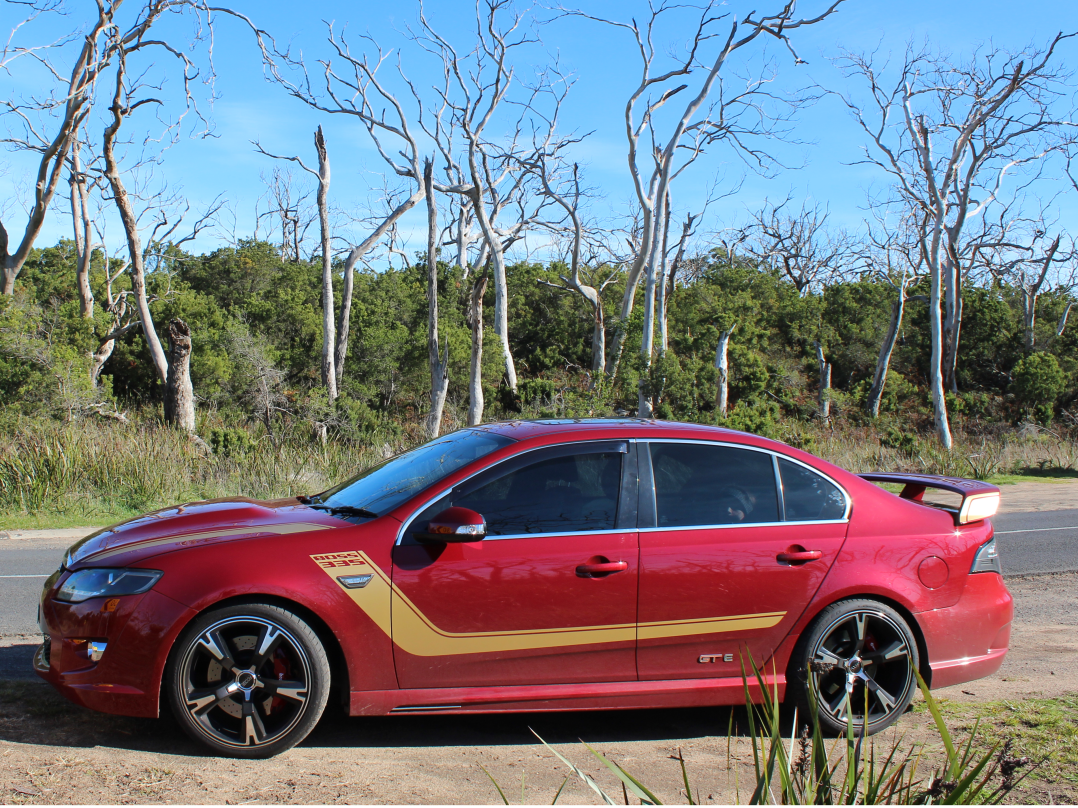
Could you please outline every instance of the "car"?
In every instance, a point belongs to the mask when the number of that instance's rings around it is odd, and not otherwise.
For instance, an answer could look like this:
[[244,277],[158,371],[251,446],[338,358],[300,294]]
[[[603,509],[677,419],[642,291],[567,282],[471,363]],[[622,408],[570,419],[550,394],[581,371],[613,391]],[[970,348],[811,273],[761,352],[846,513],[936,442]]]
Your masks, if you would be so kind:
[[906,710],[918,687],[917,673],[937,689],[998,671],[1007,651],[1013,608],[1002,574],[990,519],[999,503],[999,488],[974,480],[906,474],[853,474],[785,443],[720,427],[633,419],[510,421],[461,429],[387,460],[318,495],[266,501],[239,498],[191,503],[158,511],[92,534],[72,546],[44,588],[39,612],[44,641],[33,662],[38,673],[71,700],[94,710],[150,718],[169,708],[185,731],[219,754],[251,758],[272,756],[298,743],[313,729],[331,698],[352,716],[687,707],[744,703],[746,669],[754,698],[763,698],[751,665],[782,698],[816,701],[825,729],[874,733],[891,724]]

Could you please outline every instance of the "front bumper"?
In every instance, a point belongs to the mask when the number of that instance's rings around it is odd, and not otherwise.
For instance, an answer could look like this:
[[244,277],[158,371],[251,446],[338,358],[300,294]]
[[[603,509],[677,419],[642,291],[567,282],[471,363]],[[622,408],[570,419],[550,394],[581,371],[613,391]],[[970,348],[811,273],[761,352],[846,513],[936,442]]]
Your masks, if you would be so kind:
[[[152,590],[144,595],[124,596],[115,611],[104,611],[105,598],[92,599],[79,604],[62,603],[46,596],[41,602],[41,623],[47,639],[38,650],[33,662],[36,673],[72,702],[101,712],[138,717],[158,717],[161,685],[168,653],[177,634],[194,614],[193,610]],[[90,639],[106,642],[108,647],[95,663],[87,652]]]
[[963,593],[957,603],[947,608],[922,612],[915,615],[924,635],[931,671],[931,687],[935,689],[971,681],[996,673],[1001,666],[1008,649],[1013,613],[1013,600],[1000,575],[993,573],[969,574]]

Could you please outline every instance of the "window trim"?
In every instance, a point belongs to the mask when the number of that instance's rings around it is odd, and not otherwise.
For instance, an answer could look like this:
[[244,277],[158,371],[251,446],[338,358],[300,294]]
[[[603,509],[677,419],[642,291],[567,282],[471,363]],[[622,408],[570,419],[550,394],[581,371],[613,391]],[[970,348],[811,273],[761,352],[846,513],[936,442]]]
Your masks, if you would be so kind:
[[[615,516],[615,528],[590,531],[568,531],[543,533],[510,534],[484,537],[481,541],[494,541],[515,539],[544,538],[585,534],[589,535],[622,534],[639,530],[635,525],[618,525],[622,520],[625,504],[621,501],[633,496],[632,487],[638,484],[638,472],[634,467],[639,453],[632,438],[612,439],[606,438],[572,443],[550,444],[534,447],[477,470],[452,486],[425,500],[402,521],[393,546],[401,546],[404,536],[415,517],[437,500],[449,493],[462,487],[479,475],[504,467],[502,474],[510,473],[529,464],[529,455],[546,450],[550,456],[539,461],[581,453],[600,453],[604,451],[617,451],[624,455],[619,493],[618,511]],[[593,446],[608,446],[612,448],[588,450]],[[614,449],[615,444],[625,446],[622,450]]]
[[[638,451],[641,472],[640,479],[641,501],[646,497],[651,501],[647,511],[643,501],[640,507],[641,515],[648,513],[652,524],[646,527],[642,525],[637,528],[638,532],[738,528],[745,529],[757,527],[794,526],[829,524],[844,524],[849,522],[853,501],[845,488],[827,474],[802,461],[769,449],[733,442],[696,439],[649,439],[639,439],[638,444],[644,444],[644,451]],[[651,443],[680,444],[698,444],[734,448],[763,453],[771,456],[777,490],[780,521],[686,526],[657,527],[657,504],[651,460],[650,447]],[[829,520],[789,521],[785,520],[785,508],[784,495],[778,463],[779,458],[801,466],[827,480],[841,492],[845,501],[845,511],[841,518]],[[645,492],[645,466],[648,486]]]

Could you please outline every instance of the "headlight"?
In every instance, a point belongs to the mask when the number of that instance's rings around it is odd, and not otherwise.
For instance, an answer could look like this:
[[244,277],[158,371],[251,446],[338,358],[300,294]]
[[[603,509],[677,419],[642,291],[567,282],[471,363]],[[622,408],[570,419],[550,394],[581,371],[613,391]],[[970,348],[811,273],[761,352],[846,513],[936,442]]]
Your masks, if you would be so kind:
[[152,588],[164,573],[153,570],[118,568],[120,569],[86,569],[74,573],[65,581],[56,596],[59,601],[78,603],[93,598],[141,594]]
[[971,569],[971,573],[988,572],[995,572],[1002,575],[1001,564],[996,546],[996,540],[993,538],[981,547],[978,551],[974,559]]

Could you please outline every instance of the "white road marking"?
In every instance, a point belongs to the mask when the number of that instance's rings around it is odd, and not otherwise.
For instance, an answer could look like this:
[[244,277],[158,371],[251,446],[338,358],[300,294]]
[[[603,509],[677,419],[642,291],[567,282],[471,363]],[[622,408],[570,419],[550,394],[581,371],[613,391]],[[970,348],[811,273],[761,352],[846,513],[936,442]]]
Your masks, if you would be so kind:
[[41,574],[39,575],[36,574],[32,575],[0,575],[0,579],[15,578],[48,578],[50,574]]
[[1034,529],[1028,529],[1005,531],[996,531],[994,535],[1002,535],[1022,533],[1037,532],[1060,530],[1078,530],[1078,526],[1067,526],[1065,527],[1053,527]]

